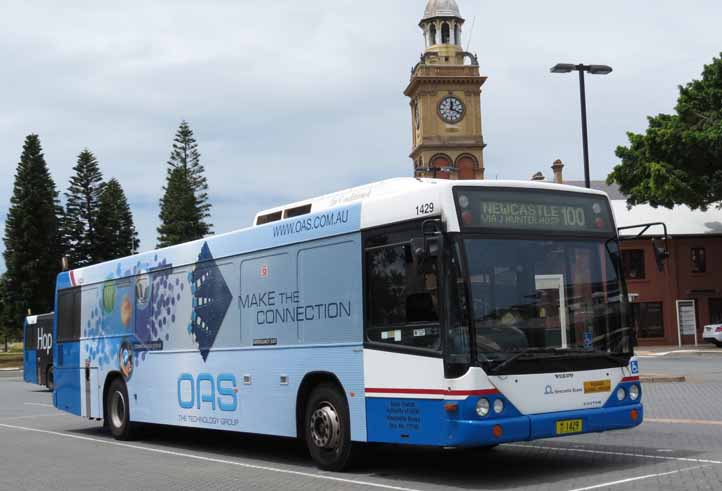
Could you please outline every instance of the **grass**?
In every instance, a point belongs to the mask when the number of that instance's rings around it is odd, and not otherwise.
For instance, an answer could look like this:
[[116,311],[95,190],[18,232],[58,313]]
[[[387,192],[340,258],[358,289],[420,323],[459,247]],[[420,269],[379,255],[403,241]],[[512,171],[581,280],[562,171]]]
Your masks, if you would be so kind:
[[20,353],[0,353],[0,368],[21,367],[23,363],[23,356],[22,352]]

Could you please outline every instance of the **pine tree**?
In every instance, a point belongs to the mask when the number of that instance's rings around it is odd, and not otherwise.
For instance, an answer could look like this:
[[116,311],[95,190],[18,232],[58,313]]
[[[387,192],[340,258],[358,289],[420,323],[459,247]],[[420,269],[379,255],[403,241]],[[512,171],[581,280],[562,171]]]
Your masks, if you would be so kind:
[[77,165],[72,169],[76,172],[71,178],[68,190],[65,194],[66,198],[66,205],[63,230],[68,249],[71,267],[76,268],[96,263],[102,260],[103,254],[102,245],[97,234],[97,222],[99,211],[99,202],[103,187],[103,178],[96,157],[88,149],[84,149],[78,156]]
[[207,180],[204,174],[205,170],[203,166],[200,162],[200,154],[198,150],[198,145],[196,141],[192,130],[187,122],[184,119],[180,124],[179,128],[175,136],[169,161],[168,162],[169,167],[168,174],[174,169],[178,168],[182,168],[189,174],[192,187],[196,200],[201,219],[199,224],[203,229],[203,236],[212,233],[212,225],[206,221],[210,218],[211,203],[209,203],[207,190],[208,190]]
[[138,234],[135,228],[131,211],[123,190],[117,179],[112,178],[105,185],[99,199],[97,223],[97,234],[101,247],[101,255],[99,260],[104,261],[127,256],[136,253],[139,246]]
[[207,233],[207,226],[203,223],[201,210],[193,188],[193,184],[190,173],[183,167],[179,166],[170,170],[164,191],[164,195],[160,201],[160,215],[161,225],[157,228],[158,234],[158,247],[165,247],[201,238]]
[[55,283],[63,253],[59,227],[59,217],[62,213],[55,184],[46,165],[38,135],[30,134],[25,140],[22,153],[15,176],[14,186],[6,221],[4,237],[5,248],[4,255],[6,271],[3,277],[3,322],[12,324],[9,328],[14,329],[18,336],[21,331],[23,319],[29,309],[36,314],[53,310]]

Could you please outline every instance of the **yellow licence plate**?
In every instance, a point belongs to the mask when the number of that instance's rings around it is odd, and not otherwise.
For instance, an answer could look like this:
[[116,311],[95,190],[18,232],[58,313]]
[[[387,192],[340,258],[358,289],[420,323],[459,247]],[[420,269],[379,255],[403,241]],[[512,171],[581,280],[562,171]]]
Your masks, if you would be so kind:
[[560,435],[563,434],[579,433],[583,431],[582,420],[580,419],[576,419],[572,420],[562,420],[556,422],[556,434]]

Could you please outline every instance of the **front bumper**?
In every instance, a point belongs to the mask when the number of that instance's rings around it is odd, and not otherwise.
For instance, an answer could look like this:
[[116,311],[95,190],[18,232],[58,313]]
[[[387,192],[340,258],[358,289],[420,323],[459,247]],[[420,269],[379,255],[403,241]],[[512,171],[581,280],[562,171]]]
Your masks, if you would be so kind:
[[[594,409],[589,409],[568,411],[483,420],[454,420],[449,429],[449,445],[463,447],[485,446],[508,442],[562,436],[566,436],[620,429],[632,428],[642,423],[643,419],[643,404],[639,403]],[[557,421],[577,419],[582,420],[582,431],[570,434],[558,435],[556,431]],[[501,435],[495,434],[494,429],[495,425],[501,427]]]

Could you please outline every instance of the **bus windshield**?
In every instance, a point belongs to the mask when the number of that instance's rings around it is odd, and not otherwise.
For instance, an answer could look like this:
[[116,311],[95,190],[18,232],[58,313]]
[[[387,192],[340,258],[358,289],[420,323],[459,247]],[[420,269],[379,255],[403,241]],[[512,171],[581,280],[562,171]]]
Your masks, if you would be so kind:
[[530,239],[468,238],[463,239],[469,278],[473,331],[478,361],[505,361],[520,353],[542,356],[578,353],[582,356],[594,353],[622,354],[631,352],[631,328],[626,316],[628,311],[619,269],[617,245],[613,240]]

